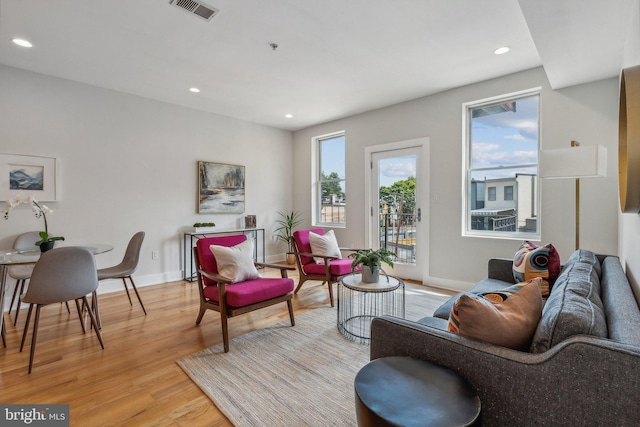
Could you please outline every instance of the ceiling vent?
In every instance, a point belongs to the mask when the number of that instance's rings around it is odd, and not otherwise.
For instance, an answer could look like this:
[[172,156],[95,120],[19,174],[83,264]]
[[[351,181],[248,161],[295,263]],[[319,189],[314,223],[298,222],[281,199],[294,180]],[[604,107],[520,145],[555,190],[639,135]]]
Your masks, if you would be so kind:
[[171,0],[170,4],[202,19],[209,21],[215,16],[219,15],[219,10],[203,3],[191,0]]

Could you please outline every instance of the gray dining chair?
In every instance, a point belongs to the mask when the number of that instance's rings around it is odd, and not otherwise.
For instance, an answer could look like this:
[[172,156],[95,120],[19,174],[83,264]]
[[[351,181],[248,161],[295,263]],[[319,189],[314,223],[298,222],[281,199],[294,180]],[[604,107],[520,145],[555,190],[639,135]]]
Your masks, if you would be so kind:
[[122,279],[131,307],[132,303],[126,280],[128,278],[142,308],[145,316],[147,313],[131,275],[136,271],[138,265],[140,252],[145,233],[143,230],[134,234],[128,245],[122,262],[115,266],[98,270],[97,272],[99,280],[113,279]]
[[[34,266],[33,264],[29,264],[25,265],[16,265],[8,267],[8,275],[12,278],[16,280],[16,284],[9,308],[9,315],[16,301],[16,313],[14,319],[14,326],[16,325],[20,309],[20,302],[19,298],[24,292],[26,282],[30,279]],[[38,231],[33,231],[20,234],[15,239],[13,247],[14,250],[39,250],[39,248],[34,244],[41,239]]]
[[31,373],[35,351],[41,308],[46,305],[60,302],[75,301],[83,332],[86,332],[84,325],[80,300],[89,315],[93,328],[100,343],[101,348],[104,349],[104,344],[92,309],[87,299],[87,295],[93,293],[98,287],[97,271],[94,256],[89,249],[82,247],[63,247],[44,252],[36,264],[35,264],[27,291],[21,298],[22,302],[30,304],[20,347],[22,353],[28,331],[34,306],[36,307],[32,338],[28,373]]

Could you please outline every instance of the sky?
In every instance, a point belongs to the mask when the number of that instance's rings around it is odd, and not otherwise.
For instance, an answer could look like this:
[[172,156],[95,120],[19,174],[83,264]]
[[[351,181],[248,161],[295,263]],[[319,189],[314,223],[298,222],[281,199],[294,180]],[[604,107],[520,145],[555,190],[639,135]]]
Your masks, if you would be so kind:
[[[472,138],[472,168],[482,168],[528,164],[535,164],[538,160],[538,96],[530,97],[516,100],[516,111],[499,113],[473,119],[471,132]],[[513,176],[517,172],[535,173],[535,169],[507,169],[500,171],[480,171],[473,176],[479,179],[480,175],[491,177]]]
[[404,157],[399,157],[380,160],[379,166],[380,176],[380,186],[390,186],[395,182],[405,180],[411,176],[416,177],[416,160],[415,156],[406,156]]
[[[391,159],[384,159],[380,161],[380,181],[382,186],[389,186],[397,181],[406,179],[410,176],[415,176],[415,157],[410,158],[405,156]],[[342,177],[344,177],[345,171],[345,136],[322,141],[322,169],[324,173],[328,175],[332,172],[336,172]]]

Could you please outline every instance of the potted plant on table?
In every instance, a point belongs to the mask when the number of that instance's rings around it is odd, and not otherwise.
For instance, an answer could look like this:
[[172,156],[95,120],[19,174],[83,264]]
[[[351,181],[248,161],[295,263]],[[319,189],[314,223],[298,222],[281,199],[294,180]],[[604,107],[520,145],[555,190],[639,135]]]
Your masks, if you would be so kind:
[[393,253],[383,248],[375,250],[371,249],[361,250],[350,254],[349,257],[353,259],[351,266],[351,270],[353,273],[358,266],[362,266],[362,281],[369,283],[378,283],[380,270],[386,275],[380,264],[383,262],[393,268]]
[[193,224],[195,234],[196,233],[202,233],[211,232],[215,231],[216,224],[213,222],[197,222]]
[[291,211],[290,213],[282,212],[278,212],[281,218],[275,221],[278,226],[275,230],[275,236],[277,239],[286,243],[288,248],[287,257],[287,263],[292,265],[295,261],[293,244],[294,246],[293,233],[294,228],[302,223],[302,213],[295,211]]
[[39,204],[37,200],[31,196],[16,196],[6,201],[6,208],[1,210],[5,219],[9,219],[9,212],[15,207],[23,203],[26,204],[30,204],[36,218],[43,218],[44,222],[45,230],[38,233],[41,239],[34,245],[39,246],[41,251],[44,252],[53,248],[56,241],[66,240],[61,236],[53,236],[48,233],[48,224],[46,216],[47,213],[53,213],[53,211],[44,204]]

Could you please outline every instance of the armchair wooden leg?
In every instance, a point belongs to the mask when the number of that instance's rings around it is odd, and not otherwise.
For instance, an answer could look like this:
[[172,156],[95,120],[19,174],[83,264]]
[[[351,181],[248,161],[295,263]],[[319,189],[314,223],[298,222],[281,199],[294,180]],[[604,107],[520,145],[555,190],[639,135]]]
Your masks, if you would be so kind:
[[228,320],[226,314],[221,313],[221,323],[223,338],[224,351],[225,353],[229,352],[229,343],[228,324]]
[[293,308],[292,301],[293,300],[289,299],[287,301],[288,308],[291,324],[291,326],[295,326],[295,322]]
[[329,281],[327,281],[328,289],[329,289],[330,303],[331,307],[334,307],[334,301],[333,294],[332,283],[329,279]]
[[300,276],[298,285],[294,291],[294,294],[297,294],[300,289],[305,281],[307,281],[301,276]]
[[196,321],[196,325],[199,325],[207,309],[201,302],[200,306],[200,310]]

